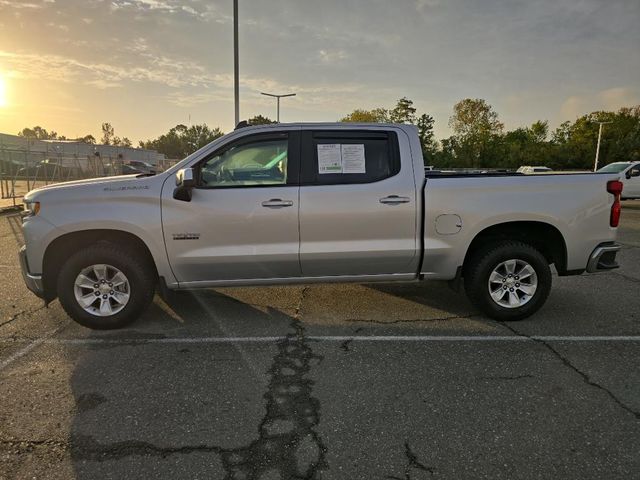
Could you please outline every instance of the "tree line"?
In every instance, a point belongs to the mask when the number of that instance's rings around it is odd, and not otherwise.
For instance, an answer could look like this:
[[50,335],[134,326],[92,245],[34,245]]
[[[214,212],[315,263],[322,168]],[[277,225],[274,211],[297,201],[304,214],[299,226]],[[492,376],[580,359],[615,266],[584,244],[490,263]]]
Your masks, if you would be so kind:
[[[357,109],[340,119],[341,122],[374,123],[399,123],[416,125],[426,165],[432,165],[438,168],[492,168],[515,169],[523,165],[540,165],[559,170],[592,169],[600,122],[608,122],[603,130],[599,166],[618,161],[640,161],[640,105],[613,111],[597,111],[584,115],[572,122],[567,121],[551,132],[547,120],[539,120],[528,126],[507,131],[494,108],[483,99],[464,99],[455,104],[448,124],[453,135],[437,141],[434,134],[434,118],[426,113],[419,113],[411,100],[403,96],[392,108]],[[157,138],[139,142],[138,147],[157,151],[172,159],[183,158],[225,134],[219,127],[211,128],[204,124],[187,126],[179,124]],[[37,126],[18,132],[23,137],[45,140],[70,140],[93,144],[98,142],[92,135],[76,138],[69,138]],[[133,143],[126,137],[117,137],[111,123],[102,123],[100,144],[131,147]],[[258,114],[247,121],[252,125],[276,123],[267,117]]]
[[357,109],[340,120],[344,122],[386,122],[412,124],[417,127],[426,164],[441,168],[492,168],[515,169],[523,165],[546,166],[558,170],[593,169],[599,126],[598,122],[610,122],[605,125],[601,142],[599,166],[618,161],[640,161],[640,106],[622,108],[616,112],[598,111],[584,115],[572,122],[567,121],[551,132],[547,120],[539,120],[528,126],[506,131],[495,109],[483,99],[464,99],[455,104],[448,124],[454,134],[437,142],[433,133],[434,119],[428,114],[418,115],[412,101],[403,96],[392,109],[376,108],[371,110]]

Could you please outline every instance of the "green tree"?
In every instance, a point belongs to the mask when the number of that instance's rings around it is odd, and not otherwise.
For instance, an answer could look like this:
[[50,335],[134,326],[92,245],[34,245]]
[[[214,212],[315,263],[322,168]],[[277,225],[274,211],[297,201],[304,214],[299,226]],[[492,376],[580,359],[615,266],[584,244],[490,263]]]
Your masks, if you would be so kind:
[[422,149],[425,164],[431,164],[437,151],[438,145],[437,141],[435,139],[434,127],[435,121],[433,117],[427,114],[422,114],[417,120],[418,133]]
[[36,126],[32,128],[25,128],[18,133],[18,135],[27,138],[41,140],[53,140],[58,139],[58,134],[54,131],[49,132],[45,129],[39,126]]
[[106,145],[111,145],[113,137],[114,137],[114,129],[113,127],[110,123],[106,122],[107,123],[102,123],[101,127],[102,135],[101,140],[101,144]]
[[598,111],[590,113],[579,118],[574,122],[565,122],[552,134],[552,166],[556,168],[573,169],[589,169],[593,168],[600,121],[612,122],[604,125],[599,158],[599,167],[618,161],[640,160],[640,106],[622,108],[616,112]]
[[90,134],[89,134],[82,137],[79,137],[73,140],[81,143],[94,144],[96,143],[96,140],[94,136]]
[[433,117],[427,114],[417,115],[417,110],[414,106],[413,101],[403,96],[396,104],[395,108],[389,109],[379,107],[371,110],[357,109],[352,112],[341,119],[340,122],[363,123],[398,123],[415,125],[418,129],[421,144],[425,163],[430,164],[437,150],[438,145],[434,133],[434,121]]
[[499,137],[502,133],[504,126],[498,119],[498,115],[484,99],[473,99],[467,98],[455,104],[453,114],[450,118],[449,125],[452,129],[456,138],[456,157],[464,167],[486,167],[495,162],[494,156],[499,145]]
[[401,124],[409,124],[416,125],[417,121],[416,114],[416,109],[413,105],[413,101],[405,97],[399,99],[395,107],[390,111],[389,116],[391,122]]
[[260,115],[256,115],[247,121],[249,125],[263,125],[274,124],[278,122],[274,121],[267,117]]
[[179,159],[185,157],[224,134],[219,128],[211,129],[205,124],[188,127],[180,124],[172,128],[166,133],[153,140],[140,141],[139,146],[143,148],[155,150],[171,159]]
[[376,108],[371,110],[357,109],[352,112],[341,119],[340,122],[357,123],[384,123],[389,122],[389,111],[384,108]]
[[498,115],[488,103],[483,99],[472,99],[468,98],[462,100],[454,105],[454,112],[449,121],[449,125],[457,136],[462,139],[487,136],[491,134],[501,134],[504,126],[498,119]]

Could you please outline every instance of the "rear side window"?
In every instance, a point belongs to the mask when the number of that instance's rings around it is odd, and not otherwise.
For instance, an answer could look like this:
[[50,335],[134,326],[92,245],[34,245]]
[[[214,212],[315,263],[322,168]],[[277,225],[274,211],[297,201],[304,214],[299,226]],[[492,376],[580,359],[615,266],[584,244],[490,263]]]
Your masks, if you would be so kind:
[[313,185],[359,184],[376,182],[396,175],[400,170],[399,152],[397,138],[394,132],[351,131],[347,132],[335,131],[317,131],[313,132],[303,132],[303,159],[301,180],[302,184]]

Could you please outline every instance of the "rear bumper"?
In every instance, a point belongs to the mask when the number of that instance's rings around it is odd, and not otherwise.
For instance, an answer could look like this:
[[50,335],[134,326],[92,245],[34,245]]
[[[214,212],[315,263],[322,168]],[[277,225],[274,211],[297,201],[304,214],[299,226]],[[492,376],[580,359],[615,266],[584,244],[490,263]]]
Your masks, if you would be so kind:
[[614,242],[607,242],[599,245],[590,255],[586,270],[591,273],[595,272],[611,270],[614,269],[619,268],[616,258],[617,252],[621,249],[621,245]]
[[40,298],[44,298],[44,291],[42,277],[41,275],[33,275],[29,272],[27,259],[26,254],[26,246],[23,246],[19,252],[19,258],[23,279],[28,289]]

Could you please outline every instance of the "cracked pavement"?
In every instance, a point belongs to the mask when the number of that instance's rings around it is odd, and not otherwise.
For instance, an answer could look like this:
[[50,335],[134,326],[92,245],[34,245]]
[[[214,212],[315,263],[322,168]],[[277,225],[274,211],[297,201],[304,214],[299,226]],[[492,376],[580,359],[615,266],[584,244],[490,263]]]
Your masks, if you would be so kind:
[[[464,298],[441,283],[228,288],[176,294],[168,303],[157,298],[150,310],[131,328],[114,332],[93,332],[73,324],[55,301],[47,309],[23,286],[15,253],[21,240],[15,217],[0,216],[0,406],[0,479],[204,478],[219,479],[383,479],[492,478],[628,479],[639,476],[640,464],[640,341],[561,341],[552,337],[640,336],[640,202],[625,202],[619,239],[624,243],[620,271],[570,278],[556,278],[548,303],[534,318],[515,323],[494,322],[478,314]],[[523,337],[524,341],[395,341],[411,337]],[[384,337],[385,341],[361,341],[366,336]],[[231,337],[249,341],[211,341]]]

